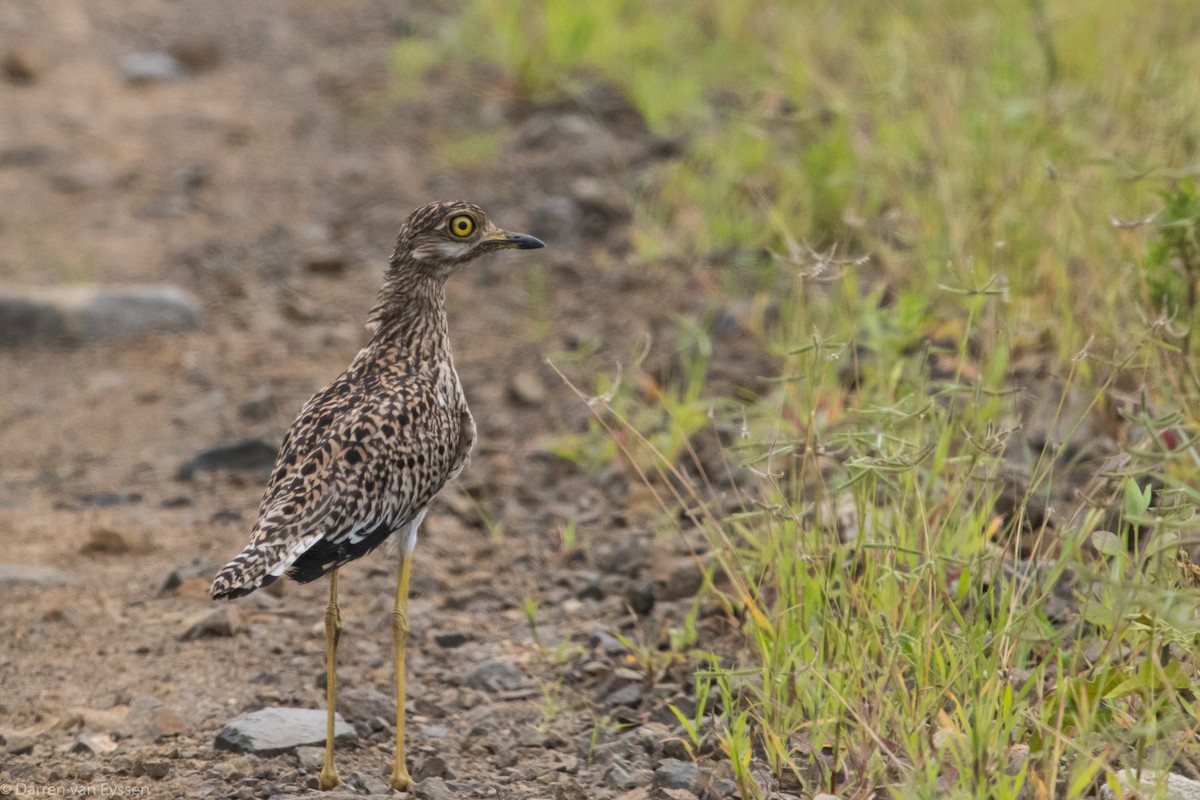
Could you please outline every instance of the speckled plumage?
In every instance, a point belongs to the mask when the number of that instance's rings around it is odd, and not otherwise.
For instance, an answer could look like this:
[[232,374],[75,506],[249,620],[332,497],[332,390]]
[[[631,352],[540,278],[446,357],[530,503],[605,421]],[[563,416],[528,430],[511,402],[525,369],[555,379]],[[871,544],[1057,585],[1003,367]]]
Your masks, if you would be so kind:
[[[542,247],[536,238],[499,231],[475,205],[459,202],[435,204],[416,210],[402,226],[378,302],[371,314],[372,339],[341,376],[314,396],[305,405],[285,437],[265,492],[249,545],[218,573],[212,585],[215,598],[243,596],[285,574],[301,582],[312,581],[344,563],[365,555],[397,531],[404,531],[406,551],[411,550],[424,510],[443,486],[466,466],[477,433],[453,364],[444,305],[444,281],[461,265],[493,249]],[[456,237],[447,226],[465,215],[474,221],[475,229],[470,237]]]

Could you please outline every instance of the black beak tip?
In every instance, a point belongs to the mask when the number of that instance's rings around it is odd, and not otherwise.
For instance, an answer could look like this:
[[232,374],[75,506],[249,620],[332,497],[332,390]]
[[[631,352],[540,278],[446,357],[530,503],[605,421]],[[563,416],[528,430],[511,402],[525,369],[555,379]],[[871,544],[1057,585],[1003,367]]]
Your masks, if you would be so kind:
[[505,236],[506,241],[515,245],[517,249],[539,249],[545,247],[544,242],[532,236],[521,234],[514,234],[510,233]]

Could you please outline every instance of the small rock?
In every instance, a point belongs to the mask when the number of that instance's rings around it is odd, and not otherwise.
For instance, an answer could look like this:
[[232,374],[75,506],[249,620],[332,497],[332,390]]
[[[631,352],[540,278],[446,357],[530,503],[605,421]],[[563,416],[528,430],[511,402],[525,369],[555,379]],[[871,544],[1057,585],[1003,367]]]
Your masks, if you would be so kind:
[[158,83],[176,82],[188,77],[188,71],[182,62],[170,54],[162,52],[146,52],[127,55],[120,63],[121,75],[126,84],[132,86],[142,86]]
[[[326,710],[269,707],[239,717],[226,724],[217,735],[214,744],[216,748],[252,753],[265,757],[281,754],[303,746],[324,745],[326,730]],[[335,717],[335,739],[352,740],[356,738],[354,730],[338,713]]]
[[632,778],[628,770],[619,764],[613,764],[604,772],[603,779],[605,785],[611,788],[625,790],[633,787]]
[[148,552],[153,549],[147,541],[134,541],[127,535],[115,530],[107,528],[98,528],[93,530],[88,541],[81,546],[80,553],[87,555],[121,555],[136,552],[141,553]]
[[6,752],[11,755],[24,755],[32,752],[36,741],[35,737],[27,731],[5,731],[1,738],[3,738]]
[[651,612],[656,602],[657,586],[655,582],[646,580],[641,580],[631,583],[623,594],[624,603],[638,616],[646,616]]
[[129,702],[128,711],[117,730],[123,735],[157,742],[169,737],[182,735],[187,732],[187,727],[177,713],[153,695],[139,695]]
[[42,61],[35,52],[24,46],[17,45],[9,48],[0,60],[0,71],[9,82],[18,85],[25,85],[32,84],[42,72]]
[[89,160],[73,164],[53,173],[50,177],[50,183],[56,191],[65,194],[77,194],[106,188],[119,182],[119,177],[110,164]]
[[339,248],[327,244],[310,246],[303,257],[303,263],[306,271],[313,274],[333,277],[343,274],[351,264],[351,259]]
[[269,471],[274,464],[278,448],[263,440],[255,438],[240,441],[233,444],[214,447],[201,452],[182,465],[176,473],[176,480],[191,480],[199,472],[209,471],[221,469],[251,471]]
[[447,632],[443,633],[435,633],[433,636],[434,642],[440,647],[446,649],[455,649],[475,639],[472,634],[463,632]]
[[37,287],[0,286],[0,346],[64,343],[78,345],[154,332],[181,332],[199,328],[200,308],[194,296],[180,288],[166,284],[128,284]]
[[670,758],[661,760],[653,775],[652,786],[657,789],[685,790],[697,795],[700,791],[702,784],[700,768],[696,763]]
[[324,762],[324,747],[297,747],[295,753],[297,760],[298,766],[307,773],[318,772],[323,768]]
[[260,422],[269,419],[274,413],[277,407],[275,394],[271,386],[265,385],[253,391],[239,406],[239,414],[243,419],[253,422]]
[[199,36],[181,38],[172,44],[168,50],[170,56],[194,73],[200,73],[214,68],[221,62],[221,54],[219,46],[215,40],[209,37]]
[[664,587],[663,600],[675,600],[689,598],[697,594],[703,585],[704,577],[704,572],[695,559],[690,557],[685,557],[678,560],[671,569]]
[[170,773],[170,762],[163,760],[147,760],[137,762],[134,767],[133,774],[137,776],[149,777],[156,780],[164,779]]
[[136,504],[142,501],[141,493],[134,492],[121,492],[108,491],[104,492],[93,492],[78,494],[71,500],[60,500],[55,502],[54,507],[60,510],[79,510],[85,507],[96,507],[105,508],[128,504]]
[[44,588],[73,586],[78,584],[79,580],[74,576],[50,566],[14,564],[0,564],[0,586],[11,587],[31,587]]
[[444,759],[437,755],[433,755],[424,759],[417,765],[413,776],[416,781],[421,782],[431,778],[442,778],[446,777],[447,769],[447,765]]
[[494,692],[515,690],[522,684],[524,676],[520,668],[511,662],[494,659],[489,659],[470,669],[463,678],[464,685],[470,688]]
[[1127,769],[1116,774],[1117,782],[1123,792],[1119,795],[1106,785],[1101,788],[1100,795],[1107,800],[1119,797],[1141,796],[1161,798],[1165,800],[1200,800],[1200,782],[1175,773],[1163,773],[1151,770],[1141,770]]
[[543,404],[546,398],[546,390],[539,377],[533,372],[526,370],[520,370],[514,374],[510,380],[508,389],[510,398],[521,405],[530,406],[539,406]]
[[184,620],[180,626],[182,630],[178,637],[180,641],[190,641],[210,637],[233,637],[240,626],[239,614],[232,605],[224,605],[218,607],[198,612]]
[[643,697],[643,690],[640,684],[630,684],[617,689],[610,693],[603,698],[602,703],[605,707],[614,708],[619,706],[636,707],[641,704]]
[[[719,798],[734,798],[740,796],[740,791],[735,781],[723,778],[713,779],[709,787],[711,794]],[[817,800],[820,795],[815,795],[813,800]]]
[[181,587],[185,581],[198,578],[203,580],[206,586],[211,576],[215,574],[217,567],[214,563],[202,560],[194,560],[172,570],[168,575],[160,588],[160,593],[175,591]]
[[450,732],[449,728],[443,726],[427,725],[420,728],[421,735],[427,738],[433,738],[438,739],[447,737]]
[[415,797],[421,800],[458,800],[460,796],[450,789],[442,778],[432,777],[415,784]]
[[394,794],[387,783],[379,778],[369,774],[361,773],[354,773],[351,781],[366,790],[367,794],[373,797],[392,797]]
[[370,687],[350,687],[338,691],[338,706],[346,714],[347,718],[359,722],[368,722],[376,718],[385,718],[394,717],[395,711],[395,702],[393,697]]
[[558,783],[554,784],[553,793],[554,800],[588,800],[589,796],[587,791],[583,787],[576,779],[563,776],[561,776]]
[[98,755],[104,755],[114,752],[118,747],[117,743],[106,733],[83,732],[79,734],[75,742],[70,749],[70,752],[88,752]]

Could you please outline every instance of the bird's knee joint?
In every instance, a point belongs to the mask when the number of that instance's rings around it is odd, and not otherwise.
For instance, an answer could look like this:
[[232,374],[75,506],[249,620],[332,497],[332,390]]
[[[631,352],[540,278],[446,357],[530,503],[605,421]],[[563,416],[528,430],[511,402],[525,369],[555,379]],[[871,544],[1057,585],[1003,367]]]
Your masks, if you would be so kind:
[[397,637],[402,637],[407,638],[410,629],[408,616],[406,611],[397,609],[392,611],[392,622],[393,630]]

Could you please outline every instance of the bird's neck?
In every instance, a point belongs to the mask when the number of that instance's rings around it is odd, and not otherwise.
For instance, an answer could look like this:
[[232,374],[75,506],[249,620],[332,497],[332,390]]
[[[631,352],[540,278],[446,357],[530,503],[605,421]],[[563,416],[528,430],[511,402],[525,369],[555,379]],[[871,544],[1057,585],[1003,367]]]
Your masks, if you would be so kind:
[[420,281],[398,286],[388,282],[381,291],[379,301],[371,313],[369,324],[374,330],[368,349],[390,352],[394,357],[417,363],[428,364],[450,359],[450,349],[443,283],[434,281]]

